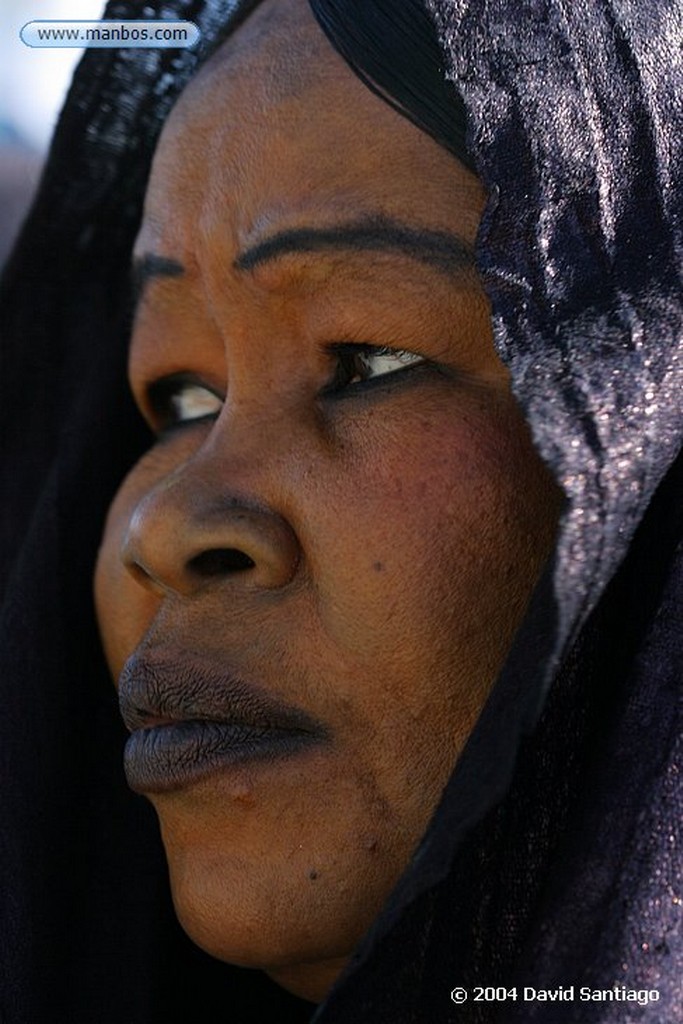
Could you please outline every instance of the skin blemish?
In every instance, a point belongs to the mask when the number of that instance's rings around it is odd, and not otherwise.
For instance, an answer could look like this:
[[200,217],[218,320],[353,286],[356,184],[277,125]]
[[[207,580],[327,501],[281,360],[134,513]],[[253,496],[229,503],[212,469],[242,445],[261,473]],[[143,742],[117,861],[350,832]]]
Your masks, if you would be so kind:
[[245,807],[251,807],[256,804],[253,783],[246,778],[237,778],[230,787],[230,796],[233,801]]
[[373,567],[376,572],[380,572],[384,571],[384,565],[381,561],[378,561],[374,562]]
[[315,869],[311,869],[309,872],[308,876],[309,880],[313,881],[315,880],[319,877],[318,873]]

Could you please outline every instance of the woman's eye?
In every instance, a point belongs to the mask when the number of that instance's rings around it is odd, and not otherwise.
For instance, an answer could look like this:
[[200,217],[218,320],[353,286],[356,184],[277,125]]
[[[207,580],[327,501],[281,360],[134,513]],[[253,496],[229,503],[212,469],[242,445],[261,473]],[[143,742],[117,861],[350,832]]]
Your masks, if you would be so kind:
[[174,376],[154,383],[149,390],[150,403],[163,431],[172,429],[178,426],[218,415],[223,405],[222,399],[211,389],[194,380]]
[[424,357],[405,350],[367,345],[349,344],[333,346],[336,363],[335,375],[329,390],[335,391],[380,377],[383,377],[426,362]]

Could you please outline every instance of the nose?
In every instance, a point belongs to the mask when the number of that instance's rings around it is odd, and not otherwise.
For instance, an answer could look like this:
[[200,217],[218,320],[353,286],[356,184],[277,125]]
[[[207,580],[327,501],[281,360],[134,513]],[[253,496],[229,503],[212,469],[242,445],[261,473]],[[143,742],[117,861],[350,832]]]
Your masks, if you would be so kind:
[[272,509],[227,493],[220,493],[212,484],[181,474],[159,484],[140,501],[132,514],[122,549],[122,559],[129,571],[145,586],[156,593],[192,596],[219,581],[239,581],[249,588],[271,590],[286,586],[294,577],[300,557],[298,538],[285,519]]

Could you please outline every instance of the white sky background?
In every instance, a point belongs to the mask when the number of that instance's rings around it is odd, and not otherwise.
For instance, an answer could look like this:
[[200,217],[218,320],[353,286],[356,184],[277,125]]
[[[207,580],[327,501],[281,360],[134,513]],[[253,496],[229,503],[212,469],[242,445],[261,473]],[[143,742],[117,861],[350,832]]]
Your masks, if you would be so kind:
[[46,148],[58,113],[64,100],[73,69],[83,51],[69,48],[64,49],[32,48],[25,46],[19,37],[20,28],[29,21],[58,19],[85,20],[100,18],[106,0],[0,0],[0,122],[8,122],[21,133],[30,145],[41,151]]

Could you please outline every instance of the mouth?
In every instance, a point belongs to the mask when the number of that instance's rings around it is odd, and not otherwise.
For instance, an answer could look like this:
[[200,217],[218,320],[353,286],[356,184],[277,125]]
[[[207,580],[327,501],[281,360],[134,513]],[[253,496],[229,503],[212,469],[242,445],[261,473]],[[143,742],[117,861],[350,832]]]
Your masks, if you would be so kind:
[[124,766],[129,786],[136,792],[147,794],[173,791],[248,762],[270,763],[295,757],[326,741],[326,729],[309,715],[228,672],[207,669],[187,660],[186,656],[161,661],[136,652],[125,664],[118,685],[120,710],[126,726],[131,733],[124,750]]

